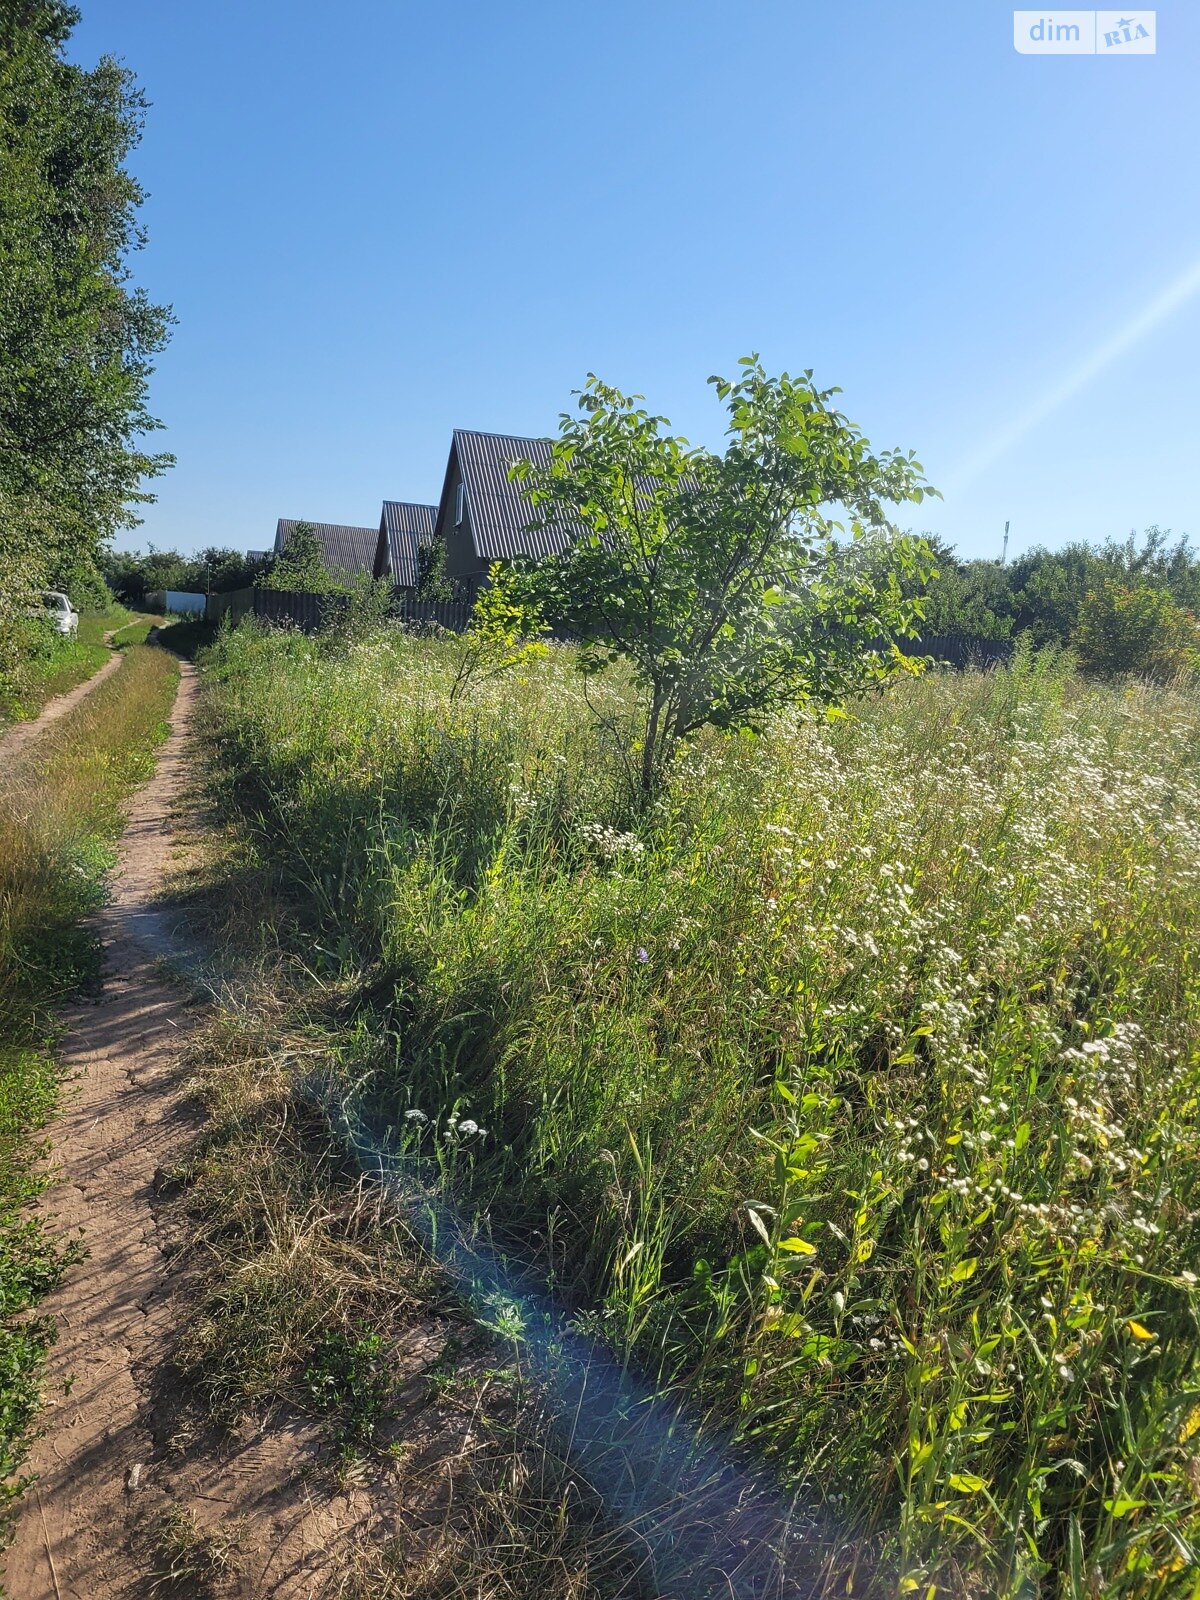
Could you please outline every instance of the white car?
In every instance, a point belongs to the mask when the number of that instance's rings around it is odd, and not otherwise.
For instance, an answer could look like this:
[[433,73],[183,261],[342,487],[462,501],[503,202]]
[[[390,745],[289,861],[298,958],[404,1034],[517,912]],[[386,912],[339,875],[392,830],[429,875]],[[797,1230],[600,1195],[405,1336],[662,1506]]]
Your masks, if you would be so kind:
[[41,600],[43,614],[57,633],[66,636],[73,636],[77,633],[79,618],[78,614],[72,607],[67,595],[57,591],[42,591]]

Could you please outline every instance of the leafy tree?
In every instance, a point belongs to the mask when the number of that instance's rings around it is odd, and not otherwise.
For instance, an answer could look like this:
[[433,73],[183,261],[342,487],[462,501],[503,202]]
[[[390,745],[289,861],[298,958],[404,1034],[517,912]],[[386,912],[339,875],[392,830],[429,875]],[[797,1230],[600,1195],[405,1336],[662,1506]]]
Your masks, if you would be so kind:
[[[654,793],[679,743],[707,724],[729,729],[755,729],[778,707],[801,700],[831,705],[870,684],[880,683],[907,666],[890,639],[911,632],[918,606],[902,593],[902,580],[924,571],[926,546],[894,532],[884,514],[885,504],[923,499],[924,481],[915,458],[891,451],[875,456],[860,431],[830,404],[836,390],[818,390],[807,372],[799,378],[768,376],[757,357],[747,357],[738,380],[711,379],[730,416],[725,453],[693,449],[629,397],[590,376],[579,398],[579,415],[565,413],[548,467],[518,462],[513,475],[528,485],[539,526],[569,526],[579,534],[566,553],[541,564],[537,578],[546,616],[583,638],[583,670],[596,673],[621,657],[630,663],[643,696],[644,723],[636,783],[644,798]],[[825,510],[832,505],[847,510],[854,543],[838,542],[844,528]]]
[[268,563],[261,560],[251,560],[244,553],[227,548],[209,547],[195,557],[185,556],[174,550],[158,550],[152,544],[146,553],[105,551],[100,557],[100,569],[110,590],[128,604],[141,604],[147,592],[170,589],[192,592],[223,592],[248,587],[259,581]]
[[252,586],[259,581],[267,566],[267,561],[251,559],[243,552],[226,547],[208,547],[201,551],[194,564],[195,570],[194,587],[203,592],[223,593]]
[[994,561],[958,559],[949,545],[934,536],[925,535],[935,566],[924,586],[913,586],[911,592],[920,594],[923,615],[921,629],[922,636],[962,635],[982,639],[1001,639],[1012,633],[1012,620],[1009,611],[1009,590],[1004,567]]
[[448,601],[452,594],[452,587],[446,575],[445,562],[445,546],[442,540],[436,539],[417,547],[417,582],[415,588],[415,597],[419,602],[432,603]]
[[313,526],[304,520],[295,524],[282,551],[274,559],[262,582],[264,587],[301,593],[325,593],[345,588],[327,569],[322,546]]
[[1143,583],[1132,587],[1109,578],[1087,596],[1082,606],[1072,641],[1084,670],[1108,677],[1137,673],[1163,681],[1195,671],[1200,661],[1200,632],[1194,618],[1176,603],[1168,590]]
[[1097,549],[1081,541],[1074,541],[1054,552],[1038,546],[1017,558],[1007,570],[1010,609],[1015,632],[1029,632],[1035,645],[1065,644],[1073,634],[1084,600],[1111,573]]
[[6,530],[16,530],[0,567],[0,588],[39,588],[59,570],[80,570],[112,530],[135,521],[130,506],[151,497],[138,486],[169,465],[170,456],[148,454],[139,441],[158,424],[146,407],[146,391],[154,355],[165,343],[170,314],[129,283],[129,255],[144,242],[135,217],[144,195],[123,164],[140,137],[145,104],[129,72],[107,57],[90,71],[66,61],[63,52],[79,12],[61,0],[29,0],[0,8],[0,271],[5,289],[0,298],[0,517]]

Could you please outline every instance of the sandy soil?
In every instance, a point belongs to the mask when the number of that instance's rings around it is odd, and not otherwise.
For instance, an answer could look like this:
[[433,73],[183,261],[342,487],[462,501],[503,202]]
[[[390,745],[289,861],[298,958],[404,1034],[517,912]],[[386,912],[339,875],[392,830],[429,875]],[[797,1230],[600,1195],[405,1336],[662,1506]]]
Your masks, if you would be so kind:
[[161,1534],[164,1515],[181,1506],[203,1533],[216,1533],[229,1547],[229,1570],[221,1579],[220,1594],[284,1600],[318,1594],[338,1543],[374,1520],[368,1498],[323,1491],[307,1478],[319,1445],[311,1424],[281,1418],[236,1437],[192,1438],[169,1362],[174,1328],[187,1309],[186,1276],[171,1260],[174,1242],[157,1194],[163,1172],[185,1156],[197,1130],[179,1059],[198,1002],[162,968],[177,933],[169,906],[155,903],[175,837],[188,766],[188,721],[195,690],[194,670],[185,663],[170,734],[154,777],[132,804],[110,904],[99,917],[106,953],[102,998],[75,1006],[68,1019],[64,1108],[51,1133],[62,1182],[46,1199],[63,1235],[80,1238],[89,1254],[46,1305],[61,1329],[50,1367],[45,1428],[30,1463],[39,1480],[27,1496],[5,1569],[13,1600],[102,1600],[213,1593],[208,1577],[158,1584],[173,1560]]

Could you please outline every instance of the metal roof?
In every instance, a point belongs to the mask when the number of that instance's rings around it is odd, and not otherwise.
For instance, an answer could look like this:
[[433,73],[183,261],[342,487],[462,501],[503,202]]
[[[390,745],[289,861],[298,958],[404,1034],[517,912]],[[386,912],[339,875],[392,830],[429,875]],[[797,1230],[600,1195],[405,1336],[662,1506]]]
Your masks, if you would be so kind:
[[321,544],[326,567],[332,571],[339,570],[351,575],[372,574],[379,535],[377,528],[326,524],[305,519],[279,518],[277,526],[274,550],[277,554],[286,548],[287,543],[299,522],[307,521]]
[[530,530],[528,525],[534,514],[524,487],[509,480],[508,469],[514,461],[526,458],[541,468],[551,461],[552,440],[455,429],[452,443],[466,489],[467,512],[475,551],[481,560],[488,561],[527,555],[538,557],[562,553],[574,540],[569,530],[555,528]]
[[384,500],[379,535],[385,539],[392,580],[397,587],[415,588],[418,581],[418,552],[421,546],[432,544],[437,506]]

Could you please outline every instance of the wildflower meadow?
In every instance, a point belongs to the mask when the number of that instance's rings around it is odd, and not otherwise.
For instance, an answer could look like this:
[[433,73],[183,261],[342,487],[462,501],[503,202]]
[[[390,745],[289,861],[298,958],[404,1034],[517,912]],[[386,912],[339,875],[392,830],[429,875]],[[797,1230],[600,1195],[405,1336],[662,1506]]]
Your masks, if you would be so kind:
[[764,1464],[800,1513],[817,1509],[830,1593],[1190,1596],[1200,1495],[1197,1240],[1200,1199],[1200,699],[1193,688],[1084,682],[1067,657],[1019,649],[1009,670],[929,674],[853,703],[845,713],[782,712],[758,738],[706,731],[686,748],[652,808],[631,801],[632,709],[619,676],[581,679],[569,647],[452,699],[458,643],[385,632],[351,642],[245,628],[221,637],[209,660],[207,703],[215,790],[273,895],[272,934],[321,984],[353,996],[339,1040],[340,1071],[395,1148],[421,1159],[441,1194],[573,1310],[576,1325],[685,1409],[710,1436]]

